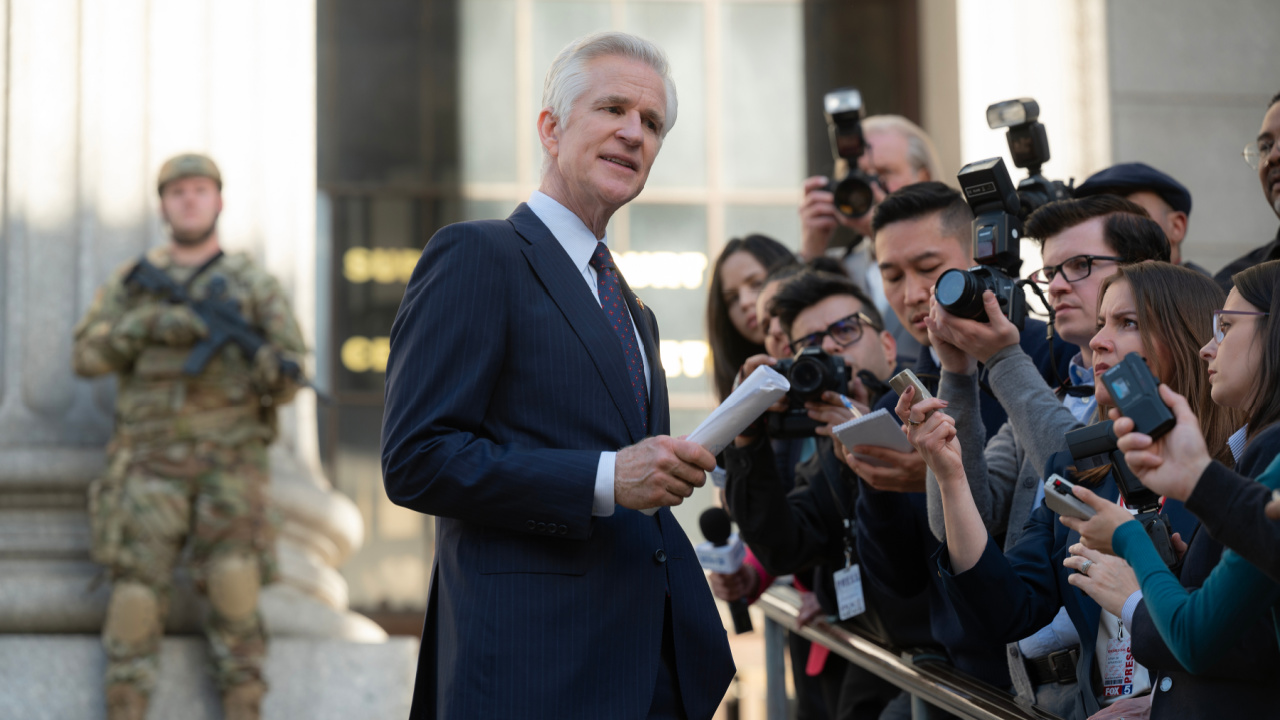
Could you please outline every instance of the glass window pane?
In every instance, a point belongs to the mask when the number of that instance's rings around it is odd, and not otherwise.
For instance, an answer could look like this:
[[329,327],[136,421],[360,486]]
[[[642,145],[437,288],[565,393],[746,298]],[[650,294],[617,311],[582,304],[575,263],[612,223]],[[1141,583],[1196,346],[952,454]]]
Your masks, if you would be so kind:
[[516,128],[520,113],[511,111],[515,102],[515,25],[513,0],[463,0],[460,25],[461,63],[460,71],[462,162],[463,182],[516,182]]
[[618,256],[618,262],[629,284],[640,298],[653,309],[658,318],[663,346],[661,352],[670,392],[706,395],[711,389],[710,366],[705,339],[704,315],[706,298],[705,289],[709,263],[706,254],[706,209],[700,205],[651,205],[637,204],[630,207],[631,250]]
[[725,218],[726,241],[730,238],[743,236],[755,233],[766,235],[782,243],[793,251],[798,251],[800,238],[800,222],[797,206],[761,205],[726,205]]
[[804,155],[803,69],[801,15],[801,3],[754,3],[726,3],[723,7],[723,132],[720,139],[725,185],[733,188],[798,187],[803,179]]
[[704,54],[704,8],[701,3],[635,2],[627,4],[626,31],[654,42],[666,52],[677,89],[678,109],[676,124],[666,138],[648,180],[649,187],[703,187],[706,182],[706,88]]

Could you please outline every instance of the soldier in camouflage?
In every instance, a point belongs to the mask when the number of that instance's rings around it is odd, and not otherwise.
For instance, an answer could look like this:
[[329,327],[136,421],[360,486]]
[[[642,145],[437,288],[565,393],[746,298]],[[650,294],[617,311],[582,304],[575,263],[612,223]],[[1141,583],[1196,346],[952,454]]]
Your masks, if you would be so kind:
[[214,279],[269,344],[250,359],[235,345],[224,346],[198,376],[183,375],[182,367],[194,345],[209,334],[205,323],[188,305],[173,303],[124,282],[136,261],[127,263],[101,289],[75,331],[74,369],[81,376],[119,375],[115,430],[108,451],[108,471],[89,488],[93,558],[106,566],[113,585],[102,637],[108,657],[105,685],[110,720],[143,719],[158,673],[158,657],[174,569],[186,549],[197,588],[208,596],[210,609],[205,624],[227,719],[257,718],[265,686],[261,670],[267,640],[257,605],[260,586],[274,578],[274,521],[267,503],[267,448],[276,436],[276,407],[292,398],[298,387],[278,370],[280,357],[300,357],[306,351],[296,322],[279,283],[243,254],[222,254],[215,226],[222,206],[220,173],[211,159],[200,155],[180,155],[163,164],[158,183],[162,212],[173,242],[148,252],[145,257],[198,299],[206,297]]

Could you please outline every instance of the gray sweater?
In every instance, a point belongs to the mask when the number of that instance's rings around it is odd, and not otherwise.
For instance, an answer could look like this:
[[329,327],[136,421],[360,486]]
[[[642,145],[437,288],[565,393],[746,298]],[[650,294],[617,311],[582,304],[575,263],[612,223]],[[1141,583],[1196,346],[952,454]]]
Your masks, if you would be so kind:
[[[950,403],[945,411],[955,419],[967,479],[977,507],[992,537],[1005,533],[1005,551],[1016,543],[1031,513],[1043,470],[1052,454],[1067,449],[1064,434],[1082,425],[1054,394],[1030,358],[1018,344],[997,351],[986,364],[988,385],[1008,415],[1008,420],[984,446],[986,431],[980,414],[978,376],[942,372],[938,396]],[[931,531],[940,540],[945,539],[945,524],[940,492],[936,478],[931,469],[925,478]]]

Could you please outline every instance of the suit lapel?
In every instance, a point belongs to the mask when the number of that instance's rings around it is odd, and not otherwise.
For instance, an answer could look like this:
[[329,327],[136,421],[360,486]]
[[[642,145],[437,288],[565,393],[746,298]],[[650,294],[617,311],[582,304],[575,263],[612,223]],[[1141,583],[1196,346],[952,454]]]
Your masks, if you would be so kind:
[[618,276],[626,303],[640,336],[649,364],[650,375],[649,388],[649,435],[669,434],[669,410],[664,368],[661,364],[660,345],[658,341],[656,323],[652,311],[640,305],[639,298],[632,292],[619,269]]
[[528,243],[522,250],[534,272],[583,344],[623,419],[632,442],[639,442],[645,435],[641,418],[631,393],[632,386],[626,370],[626,362],[620,342],[581,275],[557,240],[526,204],[522,203],[507,220]]

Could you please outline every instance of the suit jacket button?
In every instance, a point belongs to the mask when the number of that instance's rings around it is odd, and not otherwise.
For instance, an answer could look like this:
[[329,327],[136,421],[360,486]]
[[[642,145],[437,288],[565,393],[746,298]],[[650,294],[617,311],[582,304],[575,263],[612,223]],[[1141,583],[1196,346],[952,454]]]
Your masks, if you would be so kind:
[[1171,689],[1172,685],[1172,678],[1166,676],[1161,679],[1159,687],[1161,691],[1167,692]]
[[535,521],[528,520],[526,526],[529,531],[534,531],[536,527]]
[[667,558],[666,554],[663,549],[660,548],[655,551],[653,556],[656,562],[660,564],[665,563]]
[[560,535],[564,535],[567,534],[568,530],[567,526],[563,525],[558,526],[558,531]]
[[538,522],[536,525],[536,532],[545,532],[546,528],[546,523]]
[[1029,477],[1024,480],[1024,487],[1030,489],[1035,485],[1036,481],[1035,479]]

